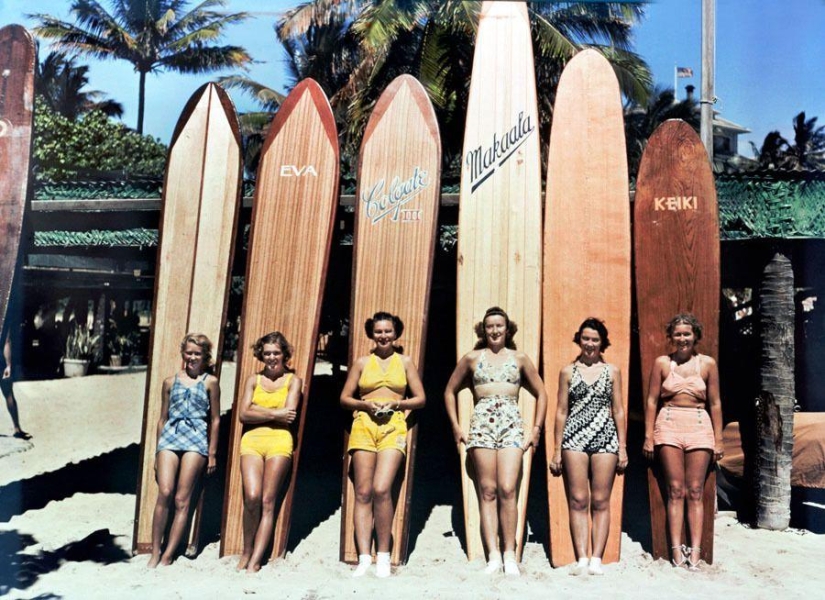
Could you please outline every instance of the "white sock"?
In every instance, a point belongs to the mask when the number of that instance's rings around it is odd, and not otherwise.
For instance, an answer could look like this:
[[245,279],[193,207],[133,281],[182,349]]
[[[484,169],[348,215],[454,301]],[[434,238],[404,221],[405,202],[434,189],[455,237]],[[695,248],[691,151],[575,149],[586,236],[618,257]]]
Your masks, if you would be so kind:
[[589,574],[594,575],[603,575],[604,573],[602,566],[602,559],[599,557],[591,557],[589,564],[588,570]]
[[496,573],[500,571],[502,566],[502,558],[500,553],[496,552],[497,553],[490,553],[489,559],[484,571],[487,574],[491,574]]
[[569,572],[570,575],[575,576],[579,576],[585,574],[587,571],[588,564],[588,560],[585,556],[584,558],[579,558],[577,563],[573,565]]
[[359,557],[359,561],[357,566],[352,575],[353,578],[363,577],[367,572],[372,562],[372,558],[370,554],[360,554]]
[[376,576],[380,578],[390,577],[391,573],[391,556],[389,552],[378,552],[376,559]]
[[504,554],[504,571],[506,575],[513,576],[520,576],[520,572],[515,552],[513,551],[506,551]]

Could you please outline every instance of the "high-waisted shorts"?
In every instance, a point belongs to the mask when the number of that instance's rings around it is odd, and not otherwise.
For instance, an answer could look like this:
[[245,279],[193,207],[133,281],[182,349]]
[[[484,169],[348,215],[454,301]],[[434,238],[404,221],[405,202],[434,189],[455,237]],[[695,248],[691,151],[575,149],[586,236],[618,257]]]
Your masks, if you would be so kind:
[[348,452],[352,453],[357,450],[362,450],[370,452],[380,452],[385,450],[394,449],[406,455],[406,446],[407,426],[405,412],[397,411],[386,417],[374,417],[364,411],[355,411],[349,439]]
[[481,398],[475,406],[470,422],[470,428],[467,440],[466,449],[483,448],[487,449],[522,448],[524,440],[524,424],[519,410],[517,397],[495,395]]
[[710,417],[706,410],[702,408],[665,406],[660,411],[656,419],[654,429],[654,446],[665,445],[677,447],[687,451],[701,449],[715,450],[715,441],[713,429]]
[[259,456],[265,461],[276,456],[291,458],[293,453],[293,439],[291,433],[288,429],[259,426],[244,433],[241,439],[240,450],[240,456],[250,455]]

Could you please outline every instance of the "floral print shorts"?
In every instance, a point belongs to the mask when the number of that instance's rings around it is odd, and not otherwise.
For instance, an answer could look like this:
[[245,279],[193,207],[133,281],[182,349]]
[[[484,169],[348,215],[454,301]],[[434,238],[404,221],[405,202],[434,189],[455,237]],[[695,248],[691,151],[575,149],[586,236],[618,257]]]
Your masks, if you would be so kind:
[[512,448],[522,448],[524,440],[524,426],[518,406],[517,397],[496,395],[481,398],[475,406],[471,421],[466,449],[477,448],[493,449]]

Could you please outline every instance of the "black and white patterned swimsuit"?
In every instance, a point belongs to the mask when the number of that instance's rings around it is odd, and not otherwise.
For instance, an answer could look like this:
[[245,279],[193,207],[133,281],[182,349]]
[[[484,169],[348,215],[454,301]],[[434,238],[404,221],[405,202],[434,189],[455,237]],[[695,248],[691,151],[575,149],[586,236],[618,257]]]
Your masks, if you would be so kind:
[[612,415],[613,381],[610,375],[610,367],[606,364],[595,382],[587,384],[579,373],[578,365],[574,363],[568,394],[568,414],[562,437],[562,449],[589,453],[587,454],[608,453],[618,454],[618,439],[615,423]]

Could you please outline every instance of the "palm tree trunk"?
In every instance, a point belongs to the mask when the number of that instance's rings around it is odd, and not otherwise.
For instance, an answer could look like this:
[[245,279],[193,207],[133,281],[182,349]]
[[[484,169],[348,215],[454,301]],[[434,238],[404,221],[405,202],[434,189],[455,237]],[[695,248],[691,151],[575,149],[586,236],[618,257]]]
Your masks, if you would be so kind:
[[757,446],[756,455],[756,525],[760,528],[779,530],[789,527],[791,486],[790,481],[793,444],[793,411],[795,395],[794,372],[794,293],[792,264],[786,256],[777,253],[764,270],[759,311],[761,346],[761,390],[756,407]]
[[146,72],[141,70],[139,73],[139,101],[138,108],[137,129],[137,133],[142,135],[143,133],[144,114],[145,106],[145,94]]

